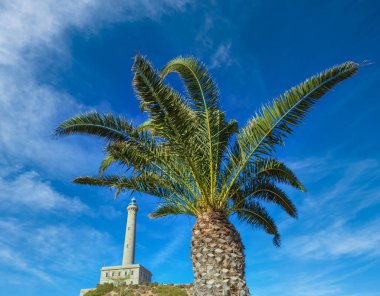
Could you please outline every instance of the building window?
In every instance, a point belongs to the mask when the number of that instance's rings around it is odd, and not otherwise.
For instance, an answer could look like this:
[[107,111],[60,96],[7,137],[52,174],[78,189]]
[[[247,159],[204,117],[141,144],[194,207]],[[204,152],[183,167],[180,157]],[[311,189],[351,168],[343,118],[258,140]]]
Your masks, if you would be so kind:
[[114,276],[114,272],[113,271],[111,275]]
[[121,273],[121,272],[119,272],[118,274],[120,277]]
[[105,277],[108,277],[108,272],[106,272],[105,275]]
[[133,269],[130,274],[133,275]]
[[125,276],[127,276],[128,272],[126,270],[125,272]]
[[131,281],[131,284],[133,284],[133,281]]

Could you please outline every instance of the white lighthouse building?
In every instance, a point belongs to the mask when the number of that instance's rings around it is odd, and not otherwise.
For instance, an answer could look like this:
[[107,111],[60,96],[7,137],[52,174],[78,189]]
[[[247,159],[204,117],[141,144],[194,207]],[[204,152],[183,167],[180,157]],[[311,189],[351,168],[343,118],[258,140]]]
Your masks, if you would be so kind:
[[135,247],[136,225],[136,216],[138,211],[138,207],[134,198],[132,198],[130,203],[127,208],[128,215],[127,218],[127,223],[125,235],[124,249],[123,254],[123,258],[122,265],[124,266],[132,264],[134,264],[135,254]]
[[152,275],[150,271],[141,265],[139,264],[135,264],[135,254],[136,232],[136,219],[138,208],[135,198],[132,198],[127,208],[127,221],[123,253],[122,265],[114,266],[102,267],[101,272],[100,280],[100,284],[107,283],[114,283],[121,284],[119,283],[132,284],[140,284],[144,282],[151,282]]

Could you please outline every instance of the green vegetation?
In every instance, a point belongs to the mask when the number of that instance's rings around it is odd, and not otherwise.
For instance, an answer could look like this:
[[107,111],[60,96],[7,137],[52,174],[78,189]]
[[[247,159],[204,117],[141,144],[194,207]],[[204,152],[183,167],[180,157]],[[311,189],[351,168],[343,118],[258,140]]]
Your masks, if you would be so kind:
[[[308,79],[262,107],[245,126],[239,128],[236,120],[227,120],[225,113],[219,109],[219,93],[216,85],[205,66],[194,58],[177,58],[171,61],[160,71],[156,71],[150,62],[141,56],[136,56],[132,69],[134,73],[133,86],[140,103],[140,108],[149,118],[138,127],[122,116],[92,112],[78,115],[62,123],[56,130],[57,135],[85,134],[97,136],[106,139],[106,155],[100,166],[100,176],[80,177],[73,181],[80,184],[110,187],[116,190],[116,195],[125,190],[137,191],[158,197],[162,202],[155,212],[149,214],[153,218],[182,214],[195,216],[197,220],[193,233],[191,256],[195,275],[194,283],[198,292],[207,295],[219,294],[213,288],[229,285],[228,289],[238,289],[245,294],[249,293],[245,283],[244,254],[240,236],[228,219],[233,214],[243,222],[262,229],[273,237],[273,245],[280,246],[280,235],[276,224],[264,206],[267,202],[276,204],[292,217],[297,217],[296,207],[283,189],[279,188],[278,183],[286,184],[302,191],[306,190],[294,173],[282,162],[275,158],[275,148],[283,144],[285,139],[301,121],[317,101],[337,84],[355,74],[359,66],[352,61],[338,65]],[[185,86],[186,92],[181,94],[169,85],[166,78],[171,73],[177,73]],[[126,170],[122,175],[104,175],[105,171],[115,162]],[[205,270],[205,257],[210,268]],[[223,273],[222,261],[228,268]]]
[[186,296],[188,295],[185,290],[175,286],[165,285],[161,285],[157,287],[157,294],[160,296]]
[[88,292],[84,295],[89,296],[102,296],[114,290],[115,289],[114,285],[109,283],[104,283],[106,284],[98,284],[96,289]]
[[120,296],[138,296],[146,294],[151,294],[159,296],[187,296],[188,294],[186,291],[185,286],[163,285],[159,285],[156,283],[145,283],[140,285],[133,285],[119,286],[117,287],[111,284],[99,284],[96,289],[87,293],[86,296],[102,296],[107,295],[107,293],[113,292]]
[[116,286],[120,286],[125,285],[126,281],[130,279],[131,276],[129,275],[125,277],[115,278],[110,277],[113,279],[115,287]]

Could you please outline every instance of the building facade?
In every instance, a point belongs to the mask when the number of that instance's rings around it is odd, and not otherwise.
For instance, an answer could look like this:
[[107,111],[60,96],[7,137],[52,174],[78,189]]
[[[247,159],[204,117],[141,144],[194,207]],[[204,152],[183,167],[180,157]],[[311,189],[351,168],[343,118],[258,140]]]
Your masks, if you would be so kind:
[[126,266],[122,265],[118,266],[103,267],[101,270],[100,284],[107,283],[113,283],[120,284],[118,283],[133,284],[140,284],[146,282],[151,282],[152,273],[140,264],[131,264]]

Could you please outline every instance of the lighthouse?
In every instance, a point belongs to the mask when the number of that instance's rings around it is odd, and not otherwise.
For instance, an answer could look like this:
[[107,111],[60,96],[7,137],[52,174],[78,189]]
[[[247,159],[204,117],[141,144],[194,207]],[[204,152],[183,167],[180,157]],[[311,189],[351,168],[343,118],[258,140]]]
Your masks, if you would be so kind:
[[125,234],[124,248],[122,264],[124,266],[134,264],[135,256],[135,248],[136,226],[136,218],[138,210],[138,207],[135,198],[132,198],[127,208],[127,212],[128,214],[127,218],[127,222]]
[[151,282],[152,274],[151,272],[140,264],[135,264],[136,228],[136,223],[138,208],[136,199],[132,197],[127,208],[127,219],[123,252],[122,265],[101,267],[100,284],[107,283],[111,283],[118,284],[123,283],[128,285],[131,284],[140,284],[144,282]]

